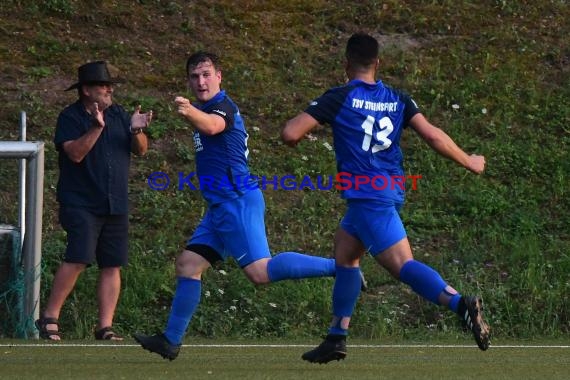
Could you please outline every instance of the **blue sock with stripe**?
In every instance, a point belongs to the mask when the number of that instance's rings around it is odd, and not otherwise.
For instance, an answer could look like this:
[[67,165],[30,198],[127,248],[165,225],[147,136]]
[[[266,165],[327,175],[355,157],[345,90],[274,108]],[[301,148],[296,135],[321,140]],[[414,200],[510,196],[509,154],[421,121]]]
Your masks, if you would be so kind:
[[333,313],[336,323],[329,328],[329,334],[334,335],[347,335],[348,331],[340,325],[341,324],[343,317],[351,317],[359,295],[361,290],[361,286],[360,267],[350,268],[340,266],[336,266],[336,279],[334,284],[332,297],[333,309]]
[[302,254],[294,252],[284,252],[276,255],[269,260],[267,267],[268,276],[271,282],[275,282],[286,279],[298,279],[314,277],[322,277],[333,276],[335,273],[335,260],[333,259]]
[[201,291],[201,281],[183,277],[177,277],[177,285],[171,309],[166,328],[164,332],[165,336],[171,344],[181,344],[187,328],[194,313],[200,301]]

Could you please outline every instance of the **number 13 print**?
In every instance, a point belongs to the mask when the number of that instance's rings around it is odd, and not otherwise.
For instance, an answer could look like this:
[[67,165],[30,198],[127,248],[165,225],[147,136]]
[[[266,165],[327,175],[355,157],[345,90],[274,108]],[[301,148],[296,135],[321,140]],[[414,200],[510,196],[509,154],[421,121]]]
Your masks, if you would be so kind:
[[[392,142],[388,137],[393,131],[394,127],[389,117],[383,117],[378,122],[380,130],[375,133],[374,139],[381,144],[374,144],[372,147],[372,153],[388,149],[391,146]],[[364,138],[362,144],[362,149],[365,151],[369,151],[371,146],[373,134],[374,125],[376,121],[370,114],[361,126],[364,131]]]

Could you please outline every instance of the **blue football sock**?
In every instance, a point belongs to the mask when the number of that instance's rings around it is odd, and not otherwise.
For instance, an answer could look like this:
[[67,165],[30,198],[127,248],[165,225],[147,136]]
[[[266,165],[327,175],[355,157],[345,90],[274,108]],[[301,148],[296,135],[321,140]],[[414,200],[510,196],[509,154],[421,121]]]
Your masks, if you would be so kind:
[[410,260],[404,264],[400,271],[400,280],[411,287],[415,292],[430,301],[440,306],[439,297],[442,292],[443,292],[447,285],[446,283],[437,272],[428,266],[418,261]]
[[347,335],[347,329],[341,328],[342,317],[351,317],[359,295],[361,290],[360,267],[350,268],[338,266],[336,268],[336,278],[333,289],[332,301],[333,305],[333,315],[335,316],[337,323],[329,328],[329,334],[340,335]]
[[459,312],[458,308],[459,302],[462,296],[460,295],[462,294],[456,293],[458,294],[451,295],[451,297],[450,301],[448,305],[448,308],[454,312],[457,313]]
[[177,277],[177,285],[170,313],[164,334],[171,344],[181,344],[186,331],[194,312],[200,301],[201,291],[201,281],[182,277]]
[[302,254],[294,252],[283,252],[273,257],[268,263],[267,268],[268,276],[271,282],[274,282],[286,279],[297,279],[315,277],[320,277],[333,276],[335,273],[335,260],[333,259]]

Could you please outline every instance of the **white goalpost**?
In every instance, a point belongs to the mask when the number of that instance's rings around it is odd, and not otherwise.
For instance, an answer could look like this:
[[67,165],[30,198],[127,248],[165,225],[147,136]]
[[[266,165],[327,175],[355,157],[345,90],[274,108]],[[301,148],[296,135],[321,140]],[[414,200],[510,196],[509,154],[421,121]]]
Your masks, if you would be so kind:
[[[21,263],[24,275],[23,311],[19,322],[25,327],[20,337],[24,338],[33,337],[38,338],[38,333],[32,323],[39,318],[39,309],[41,262],[43,198],[44,170],[44,142],[20,141],[0,141],[0,159],[20,159],[19,175],[19,214],[18,223],[21,253]],[[22,140],[25,140],[25,112],[22,113]]]

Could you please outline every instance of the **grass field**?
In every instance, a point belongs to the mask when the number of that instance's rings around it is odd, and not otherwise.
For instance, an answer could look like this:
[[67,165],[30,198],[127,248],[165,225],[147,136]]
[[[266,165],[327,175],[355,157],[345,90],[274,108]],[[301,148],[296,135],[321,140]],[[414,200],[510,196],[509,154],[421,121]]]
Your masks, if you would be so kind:
[[[76,98],[76,93],[63,91],[76,80],[78,65],[94,59],[107,59],[128,82],[117,86],[114,99],[131,112],[137,104],[154,111],[148,155],[132,161],[130,176],[130,258],[122,279],[122,292],[113,325],[120,331],[163,329],[175,288],[174,259],[205,213],[205,203],[197,191],[178,190],[174,179],[195,170],[193,128],[175,112],[174,96],[187,94],[185,63],[189,54],[199,49],[210,49],[223,56],[223,86],[238,105],[249,132],[248,146],[252,174],[267,177],[290,175],[315,178],[336,173],[331,129],[324,125],[292,151],[278,137],[284,124],[327,88],[344,82],[343,47],[351,33],[366,29],[382,42],[379,79],[412,95],[427,117],[470,153],[484,154],[488,164],[483,176],[474,176],[436,154],[411,130],[401,136],[407,175],[422,175],[417,191],[409,191],[401,214],[416,258],[435,268],[460,293],[482,295],[495,344],[504,339],[563,339],[570,345],[570,103],[570,8],[567,0],[510,1],[340,0],[96,0],[0,0],[0,140],[18,140],[21,110],[27,113],[27,140],[45,142],[42,263],[39,309],[44,309],[67,239],[58,221],[56,194],[58,163],[53,138],[59,112]],[[552,349],[505,350],[496,346],[486,354],[473,349],[353,349],[346,363],[312,367],[298,360],[305,348],[187,348],[175,363],[164,363],[133,348],[60,348],[17,347],[0,356],[0,380],[32,370],[28,377],[60,377],[159,378],[162,370],[184,378],[223,377],[296,378],[310,371],[308,378],[348,376],[349,369],[359,368],[356,378],[458,378],[469,369],[468,377],[555,378],[564,364]],[[188,335],[219,339],[273,339],[274,344],[294,340],[313,345],[330,321],[332,280],[317,278],[255,287],[232,259],[203,276],[202,301],[188,329]],[[458,317],[423,300],[366,257],[361,263],[370,288],[360,296],[351,325],[351,336],[384,344],[407,340],[432,343],[443,333],[458,331]],[[295,251],[328,257],[333,250],[333,235],[346,207],[337,191],[291,191],[265,190],[267,236],[272,252]],[[96,283],[99,271],[93,266],[82,275],[58,318],[66,341],[91,338],[97,321]],[[5,159],[0,160],[0,224],[16,225],[18,218],[18,161]],[[18,312],[3,313],[22,289],[21,281],[0,282],[0,338],[14,337],[31,323],[11,324]],[[173,179],[168,190],[154,191],[148,184],[148,177],[159,170]],[[534,374],[534,369],[553,368],[553,373]],[[426,363],[443,368],[433,373]],[[477,368],[457,368],[465,362]],[[393,372],[405,366],[404,376]],[[264,355],[260,365],[253,359]]]
[[567,379],[570,371],[570,345],[553,342],[534,342],[530,345],[511,342],[493,345],[488,351],[482,352],[469,342],[463,345],[439,344],[373,344],[369,342],[351,342],[346,360],[325,365],[314,365],[302,361],[299,356],[317,342],[267,344],[252,341],[236,343],[214,343],[185,345],[177,359],[171,362],[143,350],[131,341],[119,344],[99,344],[87,341],[68,341],[57,344],[30,343],[21,341],[0,341],[0,379],[238,379],[463,379]]

